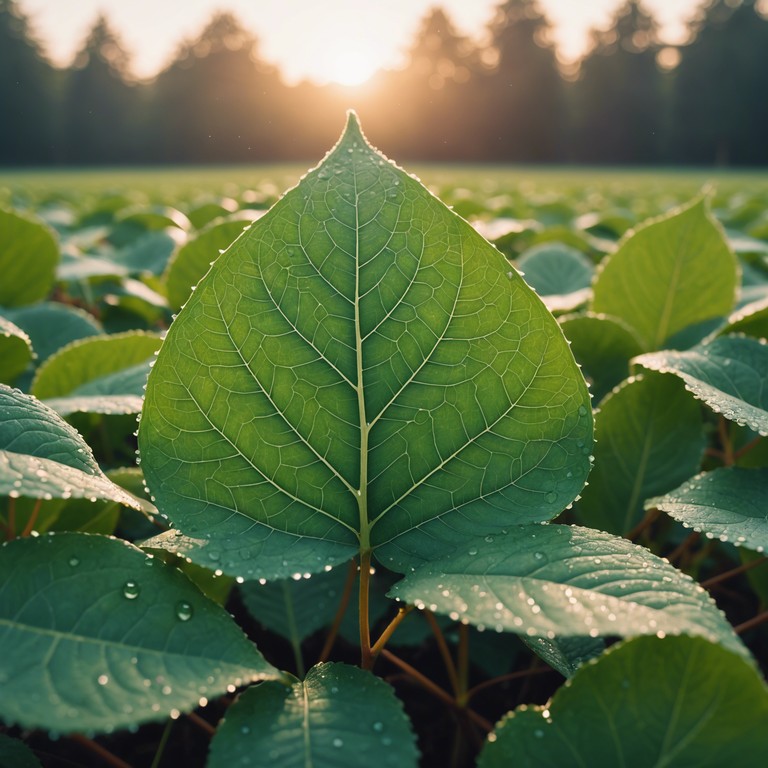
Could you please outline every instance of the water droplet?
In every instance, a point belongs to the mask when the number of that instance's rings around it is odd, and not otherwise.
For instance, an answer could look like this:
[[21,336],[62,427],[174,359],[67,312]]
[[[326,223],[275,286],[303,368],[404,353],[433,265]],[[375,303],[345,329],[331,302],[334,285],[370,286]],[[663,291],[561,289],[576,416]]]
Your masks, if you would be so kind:
[[107,685],[109,681],[109,677],[105,674],[103,674],[98,677],[97,681],[99,685],[103,686]]
[[476,547],[471,547],[468,551],[468,555],[472,556],[476,555],[478,551]]
[[550,492],[546,494],[546,502],[551,504],[556,502],[558,497],[556,492],[552,491],[550,491]]
[[71,567],[75,567],[79,565],[80,561],[77,557],[73,556],[71,556],[68,562]]
[[578,409],[578,412],[580,416],[584,416],[587,414],[587,410],[585,406],[584,405],[580,405]]
[[334,747],[339,748],[343,746],[343,741],[342,739],[337,737],[333,739],[332,743]]
[[176,616],[180,621],[187,621],[191,619],[193,614],[193,608],[187,601],[181,601],[177,603],[175,610]]
[[377,732],[381,732],[384,730],[384,726],[382,722],[378,721],[375,721],[372,726],[373,730]]
[[140,588],[135,581],[130,580],[125,582],[124,586],[122,591],[125,598],[130,600],[134,599],[138,597],[140,592]]

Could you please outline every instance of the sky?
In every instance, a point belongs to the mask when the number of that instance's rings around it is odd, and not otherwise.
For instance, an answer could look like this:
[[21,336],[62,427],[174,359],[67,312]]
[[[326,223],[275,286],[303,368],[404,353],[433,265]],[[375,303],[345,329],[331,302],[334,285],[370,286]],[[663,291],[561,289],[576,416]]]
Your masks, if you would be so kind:
[[[154,75],[172,59],[181,40],[197,36],[215,10],[230,10],[258,36],[261,58],[278,66],[289,84],[306,79],[354,84],[381,68],[394,68],[404,63],[403,56],[428,8],[438,4],[446,10],[459,31],[480,41],[498,0],[18,0],[21,9],[29,17],[34,33],[56,65],[68,65],[98,14],[104,11],[131,55],[134,74],[145,79]],[[552,22],[560,54],[565,61],[573,61],[583,52],[590,27],[605,26],[622,0],[538,0]],[[645,0],[645,6],[656,15],[666,41],[672,43],[681,41],[685,23],[701,0]]]

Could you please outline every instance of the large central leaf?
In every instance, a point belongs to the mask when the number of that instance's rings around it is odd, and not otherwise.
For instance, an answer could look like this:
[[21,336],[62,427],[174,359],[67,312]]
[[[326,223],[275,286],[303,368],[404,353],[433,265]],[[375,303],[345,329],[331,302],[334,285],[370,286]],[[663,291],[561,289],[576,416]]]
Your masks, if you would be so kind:
[[592,440],[592,418],[585,384],[555,320],[501,254],[417,182],[368,145],[352,114],[343,137],[326,158],[217,260],[173,324],[149,379],[139,438],[146,479],[162,511],[184,532],[185,555],[234,575],[266,578],[321,569],[365,549],[376,549],[390,566],[404,568],[440,553],[468,531],[498,530],[507,524],[549,520],[573,500],[585,483]]

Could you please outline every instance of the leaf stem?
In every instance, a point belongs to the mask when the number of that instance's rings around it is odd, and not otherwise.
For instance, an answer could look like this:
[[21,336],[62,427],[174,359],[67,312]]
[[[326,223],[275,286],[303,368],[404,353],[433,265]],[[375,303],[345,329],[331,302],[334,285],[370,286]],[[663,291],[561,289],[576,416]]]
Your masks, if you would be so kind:
[[381,655],[408,674],[412,679],[439,699],[453,708],[465,713],[471,720],[486,732],[493,731],[493,725],[487,720],[477,713],[465,707],[458,707],[456,701],[450,694],[423,675],[423,674],[406,662],[387,650],[383,648]]
[[517,671],[486,680],[470,689],[467,693],[467,699],[469,700],[481,691],[495,685],[514,680],[527,678],[531,676],[553,673],[558,671],[549,667],[536,667]]
[[704,581],[700,583],[702,587],[708,588],[748,571],[766,562],[768,557],[761,557],[749,562],[744,563],[739,566]]
[[114,768],[131,768],[130,764],[124,761],[96,742],[89,738],[81,734],[71,734],[70,738],[88,749]]
[[361,656],[361,668],[369,671],[372,667],[375,659],[372,654],[369,619],[369,601],[371,558],[371,549],[366,549],[361,552],[360,563],[359,604],[359,621]]
[[693,532],[666,557],[670,563],[673,563],[685,554],[691,546],[697,542],[701,534],[698,532]]
[[349,603],[356,578],[358,570],[357,560],[354,559],[349,562],[348,570],[340,602],[332,624],[321,652],[318,663],[325,662],[329,657],[337,636]]
[[437,645],[445,666],[454,695],[458,698],[461,690],[457,669],[442,632],[433,613],[428,610],[424,610],[423,613],[435,638]]
[[194,712],[189,712],[185,716],[200,729],[212,737],[216,732],[216,728]]
[[646,513],[644,517],[631,531],[626,534],[626,538],[632,541],[636,540],[639,536],[651,526],[658,518],[660,514],[660,510],[656,508],[650,508]]
[[169,718],[164,729],[152,762],[150,768],[159,768],[173,725],[175,721],[171,718]]
[[736,626],[734,630],[737,634],[741,634],[746,631],[768,621],[768,611],[764,611],[751,619]]
[[721,415],[718,421],[718,432],[720,439],[723,455],[723,462],[725,466],[732,466],[735,461],[733,446],[730,433],[729,422]]
[[468,691],[469,671],[469,625],[460,622],[458,630],[459,632],[459,637],[457,657],[457,676],[458,680],[457,693],[457,704],[463,708],[466,707],[468,700],[467,695]]
[[739,449],[735,451],[733,455],[735,460],[739,459],[756,447],[762,441],[763,437],[759,435]]
[[42,499],[38,499],[35,504],[28,520],[20,535],[21,538],[27,537],[30,535],[38,518],[42,503]]
[[385,629],[372,647],[371,652],[375,659],[378,656],[390,638],[404,618],[415,608],[411,605],[407,605],[399,608],[398,612]]

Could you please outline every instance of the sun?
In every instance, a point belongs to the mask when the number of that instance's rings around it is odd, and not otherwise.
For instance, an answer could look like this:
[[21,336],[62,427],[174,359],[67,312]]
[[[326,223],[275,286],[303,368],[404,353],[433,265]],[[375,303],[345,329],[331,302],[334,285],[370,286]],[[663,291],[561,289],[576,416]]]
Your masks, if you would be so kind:
[[346,86],[358,86],[367,81],[379,67],[371,56],[360,50],[341,50],[334,53],[327,61],[323,76],[327,81]]

